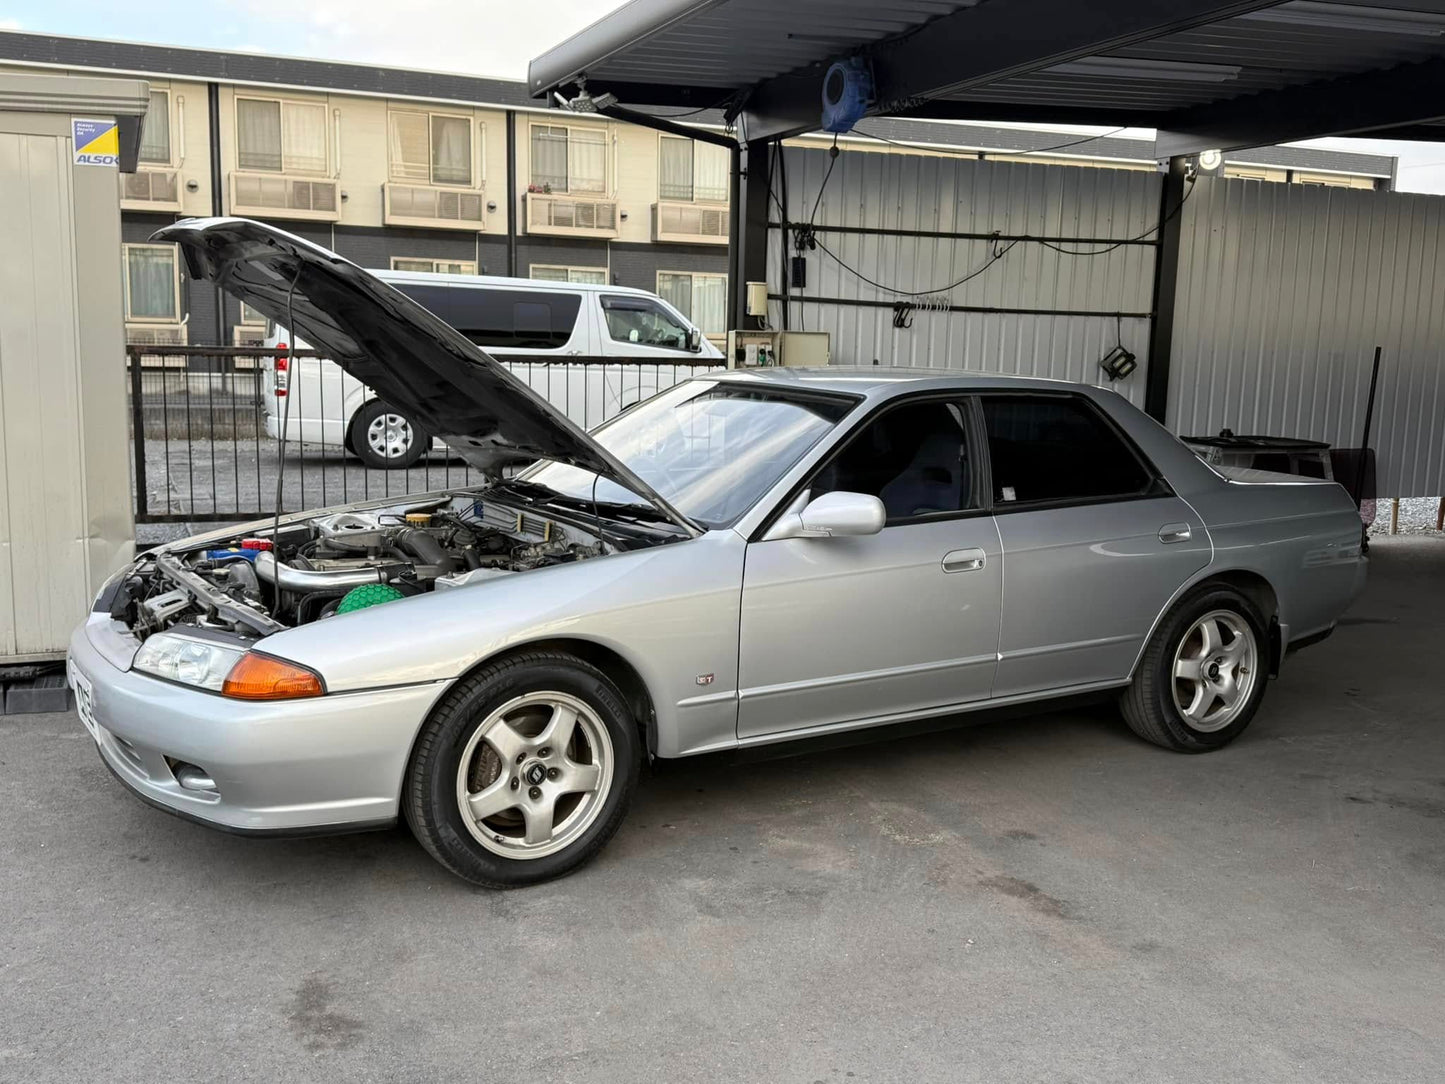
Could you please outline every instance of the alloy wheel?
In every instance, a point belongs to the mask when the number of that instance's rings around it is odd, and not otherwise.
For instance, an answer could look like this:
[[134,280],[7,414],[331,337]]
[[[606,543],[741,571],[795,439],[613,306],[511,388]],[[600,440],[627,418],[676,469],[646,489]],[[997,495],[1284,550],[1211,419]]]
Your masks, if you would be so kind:
[[1206,733],[1222,730],[1235,721],[1248,703],[1258,676],[1258,648],[1254,632],[1249,622],[1236,612],[1221,609],[1208,612],[1193,623],[1176,648],[1172,672],[1174,702],[1186,724],[1193,730]]
[[456,796],[463,823],[478,841],[492,852],[513,859],[537,859],[558,852],[577,840],[598,817],[611,787],[614,768],[613,746],[605,725],[583,701],[564,693],[547,691],[525,694],[498,707],[474,730],[463,751],[457,770]]

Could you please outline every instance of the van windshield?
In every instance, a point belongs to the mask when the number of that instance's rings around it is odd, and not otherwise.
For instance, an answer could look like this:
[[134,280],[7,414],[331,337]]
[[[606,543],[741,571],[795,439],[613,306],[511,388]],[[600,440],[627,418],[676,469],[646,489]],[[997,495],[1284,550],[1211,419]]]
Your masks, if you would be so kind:
[[[627,411],[591,433],[591,437],[632,470],[685,516],[708,528],[725,527],[744,515],[799,458],[846,415],[855,403],[850,398],[695,379],[678,385]],[[519,478],[578,502],[594,499],[603,504],[647,505],[646,500],[622,486],[583,468],[547,461],[528,469]]]

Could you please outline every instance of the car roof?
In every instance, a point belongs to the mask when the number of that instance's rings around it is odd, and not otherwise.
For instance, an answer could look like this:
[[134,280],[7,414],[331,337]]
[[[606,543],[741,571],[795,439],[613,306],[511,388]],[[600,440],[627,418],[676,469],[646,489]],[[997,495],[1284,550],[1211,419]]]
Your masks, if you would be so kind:
[[611,294],[632,295],[656,298],[656,293],[637,288],[593,283],[576,283],[515,277],[376,269],[367,269],[377,278],[390,284],[401,283],[489,288],[544,290],[575,293],[588,293],[605,292]]
[[771,367],[736,369],[705,374],[705,378],[755,382],[773,385],[859,395],[869,398],[884,398],[915,391],[948,390],[1078,390],[1097,392],[1099,388],[1055,379],[1010,376],[971,370],[873,366],[851,367],[828,366],[802,368]]

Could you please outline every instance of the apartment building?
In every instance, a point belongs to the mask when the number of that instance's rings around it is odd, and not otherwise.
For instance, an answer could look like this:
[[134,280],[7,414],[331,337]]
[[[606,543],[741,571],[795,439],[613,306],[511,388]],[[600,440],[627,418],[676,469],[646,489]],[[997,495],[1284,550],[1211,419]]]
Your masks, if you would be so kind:
[[[137,173],[120,177],[127,332],[132,342],[241,344],[261,337],[262,317],[207,285],[189,280],[173,246],[148,242],[155,229],[179,217],[225,214],[261,218],[328,247],[365,267],[503,275],[616,284],[654,290],[688,314],[711,337],[726,332],[729,155],[724,148],[599,117],[551,109],[529,98],[522,82],[248,54],[0,32],[0,70],[102,71],[143,76],[152,87]],[[1155,169],[1149,140],[1095,139],[1075,151],[1054,133],[932,122],[868,121],[847,148],[881,154],[960,154],[1118,168]],[[1391,184],[1393,158],[1271,147],[1225,163],[1225,171],[1273,180],[1375,187]],[[692,120],[719,123],[706,113]]]

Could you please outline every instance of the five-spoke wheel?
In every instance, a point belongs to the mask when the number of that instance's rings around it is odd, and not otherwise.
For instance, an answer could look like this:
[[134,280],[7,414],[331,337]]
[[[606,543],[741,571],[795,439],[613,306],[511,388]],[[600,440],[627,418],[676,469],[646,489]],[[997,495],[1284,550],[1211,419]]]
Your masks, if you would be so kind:
[[589,662],[562,652],[540,651],[498,659],[459,681],[438,704],[419,735],[408,771],[403,803],[405,817],[422,845],[446,867],[467,880],[493,887],[511,887],[538,882],[566,873],[590,859],[617,829],[635,786],[642,754],[638,725],[617,685]]
[[1225,745],[1245,729],[1264,695],[1268,670],[1266,620],[1254,602],[1232,586],[1210,583],[1191,593],[1174,606],[1157,627],[1120,702],[1125,719],[1138,735],[1167,748],[1188,752],[1202,752]]
[[477,727],[462,754],[457,771],[457,800],[468,829],[485,848],[509,858],[534,860],[564,848],[588,828],[599,813],[612,779],[614,753],[607,731],[593,711],[577,698],[553,690],[519,696],[496,709]]

